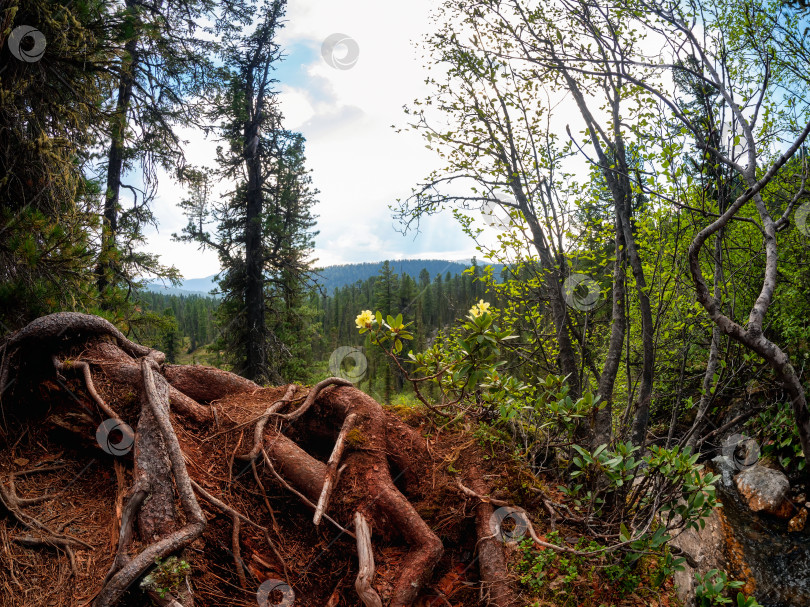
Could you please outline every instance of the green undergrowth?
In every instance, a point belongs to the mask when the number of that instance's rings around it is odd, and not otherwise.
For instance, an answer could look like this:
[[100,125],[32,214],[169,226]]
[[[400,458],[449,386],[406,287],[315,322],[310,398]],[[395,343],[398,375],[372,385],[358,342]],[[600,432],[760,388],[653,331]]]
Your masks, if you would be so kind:
[[[629,559],[625,553],[605,552],[591,556],[583,556],[535,547],[534,541],[527,538],[520,543],[515,569],[520,577],[520,584],[533,598],[526,604],[531,607],[550,605],[558,607],[616,607],[634,605],[647,605],[674,606],[682,604],[676,598],[671,578],[676,561],[667,551],[660,555],[652,555],[636,560]],[[573,548],[581,552],[598,552],[606,547],[590,538],[564,538],[559,531],[551,531],[545,537],[545,541],[551,544]]]

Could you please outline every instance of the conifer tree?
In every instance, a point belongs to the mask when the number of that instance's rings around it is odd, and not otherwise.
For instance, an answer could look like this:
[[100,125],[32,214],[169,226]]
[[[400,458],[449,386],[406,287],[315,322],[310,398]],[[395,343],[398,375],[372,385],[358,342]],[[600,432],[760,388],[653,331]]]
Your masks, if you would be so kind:
[[[226,32],[223,47],[224,76],[209,117],[219,124],[218,130],[224,142],[218,149],[218,177],[235,185],[221,201],[214,203],[208,199],[206,180],[197,172],[186,208],[189,222],[179,239],[198,242],[217,251],[223,269],[219,276],[219,286],[223,299],[217,314],[222,333],[219,346],[227,352],[234,370],[252,380],[281,382],[285,363],[293,357],[294,345],[304,338],[299,334],[305,329],[294,318],[302,312],[301,286],[309,279],[310,267],[308,256],[312,241],[314,220],[310,210],[316,199],[305,167],[304,138],[283,128],[272,73],[282,54],[275,35],[282,26],[285,2],[278,0],[262,4],[254,24],[246,20],[244,31]],[[207,232],[209,224],[215,224],[215,234]]]
[[[48,0],[9,1],[0,4],[0,132],[0,328],[3,332],[19,327],[38,316],[59,310],[76,310],[92,305],[92,290],[83,269],[93,264],[92,230],[95,224],[96,185],[85,175],[91,160],[89,148],[98,140],[95,126],[103,117],[101,103],[109,87],[104,25],[108,10],[105,2],[87,0],[62,6]],[[12,49],[10,35],[22,31],[30,32]]]
[[166,361],[170,363],[176,363],[181,347],[181,338],[178,327],[178,323],[172,308],[167,308],[164,312],[164,319],[163,336],[161,345],[161,349],[166,355]]
[[[182,176],[184,157],[180,138],[176,131],[177,123],[194,124],[201,113],[191,98],[199,95],[214,72],[210,59],[215,43],[203,39],[198,22],[205,17],[211,17],[214,4],[211,0],[125,0],[122,8],[110,19],[109,42],[118,58],[112,69],[114,96],[108,107],[106,169],[102,213],[102,235],[96,267],[96,284],[104,308],[112,309],[130,297],[132,284],[145,273],[167,278],[177,278],[177,270],[160,265],[158,256],[136,250],[144,243],[143,228],[149,224],[156,225],[151,206],[157,187],[156,168],[161,167]],[[127,181],[127,173],[140,168],[140,179],[133,183]],[[122,190],[129,191],[132,204],[124,208]],[[118,286],[128,287],[124,293],[115,292]]]

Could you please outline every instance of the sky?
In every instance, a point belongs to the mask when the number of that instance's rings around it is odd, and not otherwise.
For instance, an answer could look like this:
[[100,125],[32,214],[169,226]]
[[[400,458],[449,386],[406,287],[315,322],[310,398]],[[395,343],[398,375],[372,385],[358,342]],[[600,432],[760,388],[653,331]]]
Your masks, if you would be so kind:
[[[422,219],[419,233],[401,234],[389,207],[412,192],[433,170],[441,168],[441,158],[427,147],[420,134],[409,130],[395,131],[408,123],[402,107],[426,98],[432,91],[425,82],[423,39],[434,31],[436,0],[413,0],[404,4],[371,0],[289,0],[285,26],[277,36],[286,56],[278,65],[275,75],[285,128],[303,133],[307,140],[306,155],[319,202],[313,210],[317,218],[315,248],[311,256],[318,266],[409,258],[468,260],[477,254],[476,247],[449,211]],[[207,277],[220,270],[216,253],[199,250],[197,244],[172,242],[171,234],[180,232],[187,221],[176,205],[187,193],[167,175],[162,173],[153,207],[160,227],[146,233],[149,250],[160,254],[162,263],[176,266],[185,278]],[[553,110],[552,129],[561,141],[567,140],[566,125],[581,139],[582,121],[575,104],[561,91],[553,91],[548,101]],[[188,163],[213,168],[217,142],[190,128],[179,133],[188,142],[185,147]],[[332,66],[323,56],[325,41],[347,37],[348,44],[334,47]],[[588,178],[587,161],[579,154],[566,169]],[[663,40],[653,35],[645,43],[651,56],[666,46]],[[495,244],[497,229],[484,233],[484,244]],[[338,69],[333,62],[350,62],[350,69]],[[665,89],[673,86],[668,74],[664,75]],[[601,110],[593,109],[599,119]]]
[[[402,108],[430,92],[425,84],[420,49],[415,46],[432,27],[430,0],[416,0],[406,3],[390,3],[377,0],[294,0],[288,4],[286,23],[278,38],[287,56],[275,71],[286,128],[301,132],[306,138],[307,165],[312,171],[313,184],[320,192],[314,211],[318,218],[314,255],[318,266],[399,258],[469,259],[476,254],[475,247],[449,212],[422,221],[420,234],[401,235],[388,206],[405,197],[440,161],[416,132],[396,132],[392,125],[402,128],[407,120]],[[163,174],[154,207],[160,228],[147,233],[148,249],[161,255],[162,263],[176,266],[186,279],[207,276],[220,270],[215,253],[199,251],[196,244],[171,242],[171,233],[180,232],[186,221],[176,204],[185,196],[185,190]],[[345,70],[330,66],[322,55],[323,43],[335,33],[351,37],[359,51],[353,66]],[[216,142],[193,130],[180,131],[188,142],[185,147],[189,163],[214,168]],[[351,59],[347,45],[337,45],[333,55],[338,61]]]

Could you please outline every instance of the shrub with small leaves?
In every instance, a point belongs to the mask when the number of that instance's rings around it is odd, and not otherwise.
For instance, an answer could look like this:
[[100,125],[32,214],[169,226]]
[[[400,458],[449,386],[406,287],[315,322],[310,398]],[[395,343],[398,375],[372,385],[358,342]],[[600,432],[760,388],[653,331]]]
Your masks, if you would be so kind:
[[140,585],[143,589],[152,591],[158,594],[161,598],[165,598],[170,593],[176,592],[191,568],[187,561],[179,559],[175,556],[170,556],[164,560],[158,559],[155,560],[155,568],[147,575],[143,579]]
[[729,581],[726,573],[717,569],[712,569],[704,575],[695,574],[696,585],[695,592],[697,607],[713,607],[721,605],[733,604],[737,607],[761,607],[754,597],[746,597],[739,591],[736,597],[736,602],[726,596],[731,590],[737,589],[743,586],[743,582],[737,581]]

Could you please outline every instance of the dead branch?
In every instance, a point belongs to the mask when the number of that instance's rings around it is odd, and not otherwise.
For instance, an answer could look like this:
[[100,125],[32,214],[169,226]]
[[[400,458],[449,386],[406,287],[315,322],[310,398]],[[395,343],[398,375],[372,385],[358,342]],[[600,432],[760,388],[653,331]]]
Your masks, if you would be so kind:
[[465,494],[474,496],[480,501],[475,508],[476,516],[476,529],[478,537],[477,547],[479,556],[478,560],[481,579],[481,594],[487,604],[496,607],[506,607],[516,604],[517,600],[508,583],[507,569],[502,545],[496,534],[491,529],[491,523],[494,513],[492,498],[481,497],[488,491],[479,470],[472,468],[468,474],[469,482],[475,489],[467,489],[459,480],[458,485]]
[[144,479],[139,479],[131,488],[122,510],[118,541],[115,557],[101,587],[105,587],[115,574],[118,571],[128,563],[130,559],[127,552],[129,546],[132,540],[134,529],[134,522],[138,511],[148,493],[148,488]]
[[237,515],[232,515],[232,550],[234,562],[240,584],[243,590],[247,590],[247,581],[244,570],[244,565],[241,557],[240,542],[240,532],[241,528],[240,517]]
[[359,569],[355,584],[355,588],[360,599],[365,607],[382,607],[382,603],[378,594],[371,584],[375,573],[375,566],[371,538],[371,531],[368,522],[360,511],[356,511],[354,517],[355,531],[357,535],[357,546]]
[[313,519],[315,526],[319,525],[323,514],[328,505],[336,480],[336,475],[345,445],[346,434],[354,427],[357,418],[356,414],[351,413],[345,419],[333,450],[327,463],[327,468],[322,490],[317,505]]

